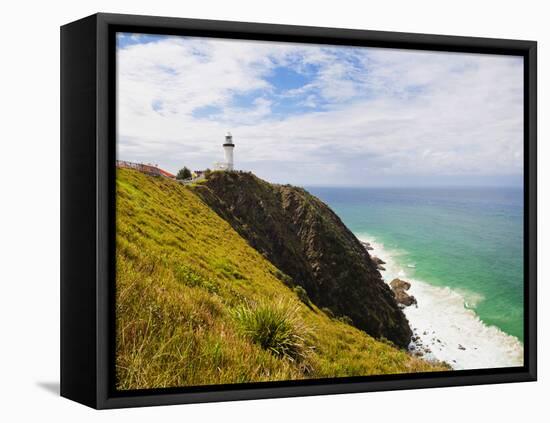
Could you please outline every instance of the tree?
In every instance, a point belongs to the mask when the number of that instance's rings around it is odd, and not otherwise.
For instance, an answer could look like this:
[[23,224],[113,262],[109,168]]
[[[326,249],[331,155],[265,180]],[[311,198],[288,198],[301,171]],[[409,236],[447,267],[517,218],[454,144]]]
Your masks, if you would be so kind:
[[176,179],[181,180],[188,179],[192,177],[191,171],[186,167],[182,167],[184,168],[180,169],[176,177]]

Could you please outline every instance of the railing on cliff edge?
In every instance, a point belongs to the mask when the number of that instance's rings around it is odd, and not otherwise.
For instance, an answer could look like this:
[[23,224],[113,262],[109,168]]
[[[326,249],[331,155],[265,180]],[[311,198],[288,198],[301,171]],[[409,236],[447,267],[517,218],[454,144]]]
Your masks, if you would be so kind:
[[125,168],[137,170],[143,173],[155,176],[163,176],[162,172],[157,166],[150,164],[137,163],[120,160],[116,160],[116,168]]
[[159,168],[155,165],[149,164],[137,163],[126,161],[120,160],[116,160],[116,168],[122,168],[133,169],[149,175],[156,176],[166,177],[184,185],[193,183],[198,182],[205,179],[204,173],[202,173],[198,176],[182,180],[180,179],[176,179],[175,176],[167,176],[172,175],[167,172]]

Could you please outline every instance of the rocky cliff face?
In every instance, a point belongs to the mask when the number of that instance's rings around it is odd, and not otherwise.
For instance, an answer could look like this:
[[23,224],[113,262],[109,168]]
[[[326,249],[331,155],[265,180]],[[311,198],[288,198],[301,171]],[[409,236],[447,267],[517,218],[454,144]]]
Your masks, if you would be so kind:
[[193,188],[197,194],[259,252],[293,280],[286,283],[302,286],[315,304],[320,307],[327,307],[336,315],[350,317],[355,326],[375,337],[385,337],[401,347],[407,347],[412,334],[408,322],[396,302],[393,292],[382,280],[376,265],[364,247],[328,206],[302,188],[270,184],[249,173],[237,172],[213,172],[206,182]]

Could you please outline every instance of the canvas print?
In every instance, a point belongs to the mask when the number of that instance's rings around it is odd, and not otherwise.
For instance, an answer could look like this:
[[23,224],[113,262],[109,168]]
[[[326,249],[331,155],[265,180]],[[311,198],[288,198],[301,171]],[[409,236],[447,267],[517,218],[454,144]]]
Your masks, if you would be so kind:
[[524,308],[523,57],[163,35],[118,33],[116,39],[116,317],[115,386],[120,391],[438,372],[523,366]]

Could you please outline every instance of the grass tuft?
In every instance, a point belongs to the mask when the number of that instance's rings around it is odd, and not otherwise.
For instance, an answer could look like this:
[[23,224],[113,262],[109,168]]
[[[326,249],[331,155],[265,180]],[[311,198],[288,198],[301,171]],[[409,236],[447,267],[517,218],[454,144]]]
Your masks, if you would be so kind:
[[253,307],[247,304],[239,306],[234,310],[233,314],[243,334],[264,349],[271,352],[277,356],[292,361],[305,359],[310,349],[307,345],[305,339],[309,331],[299,317],[299,306],[296,304],[280,302],[272,304],[265,302]]

